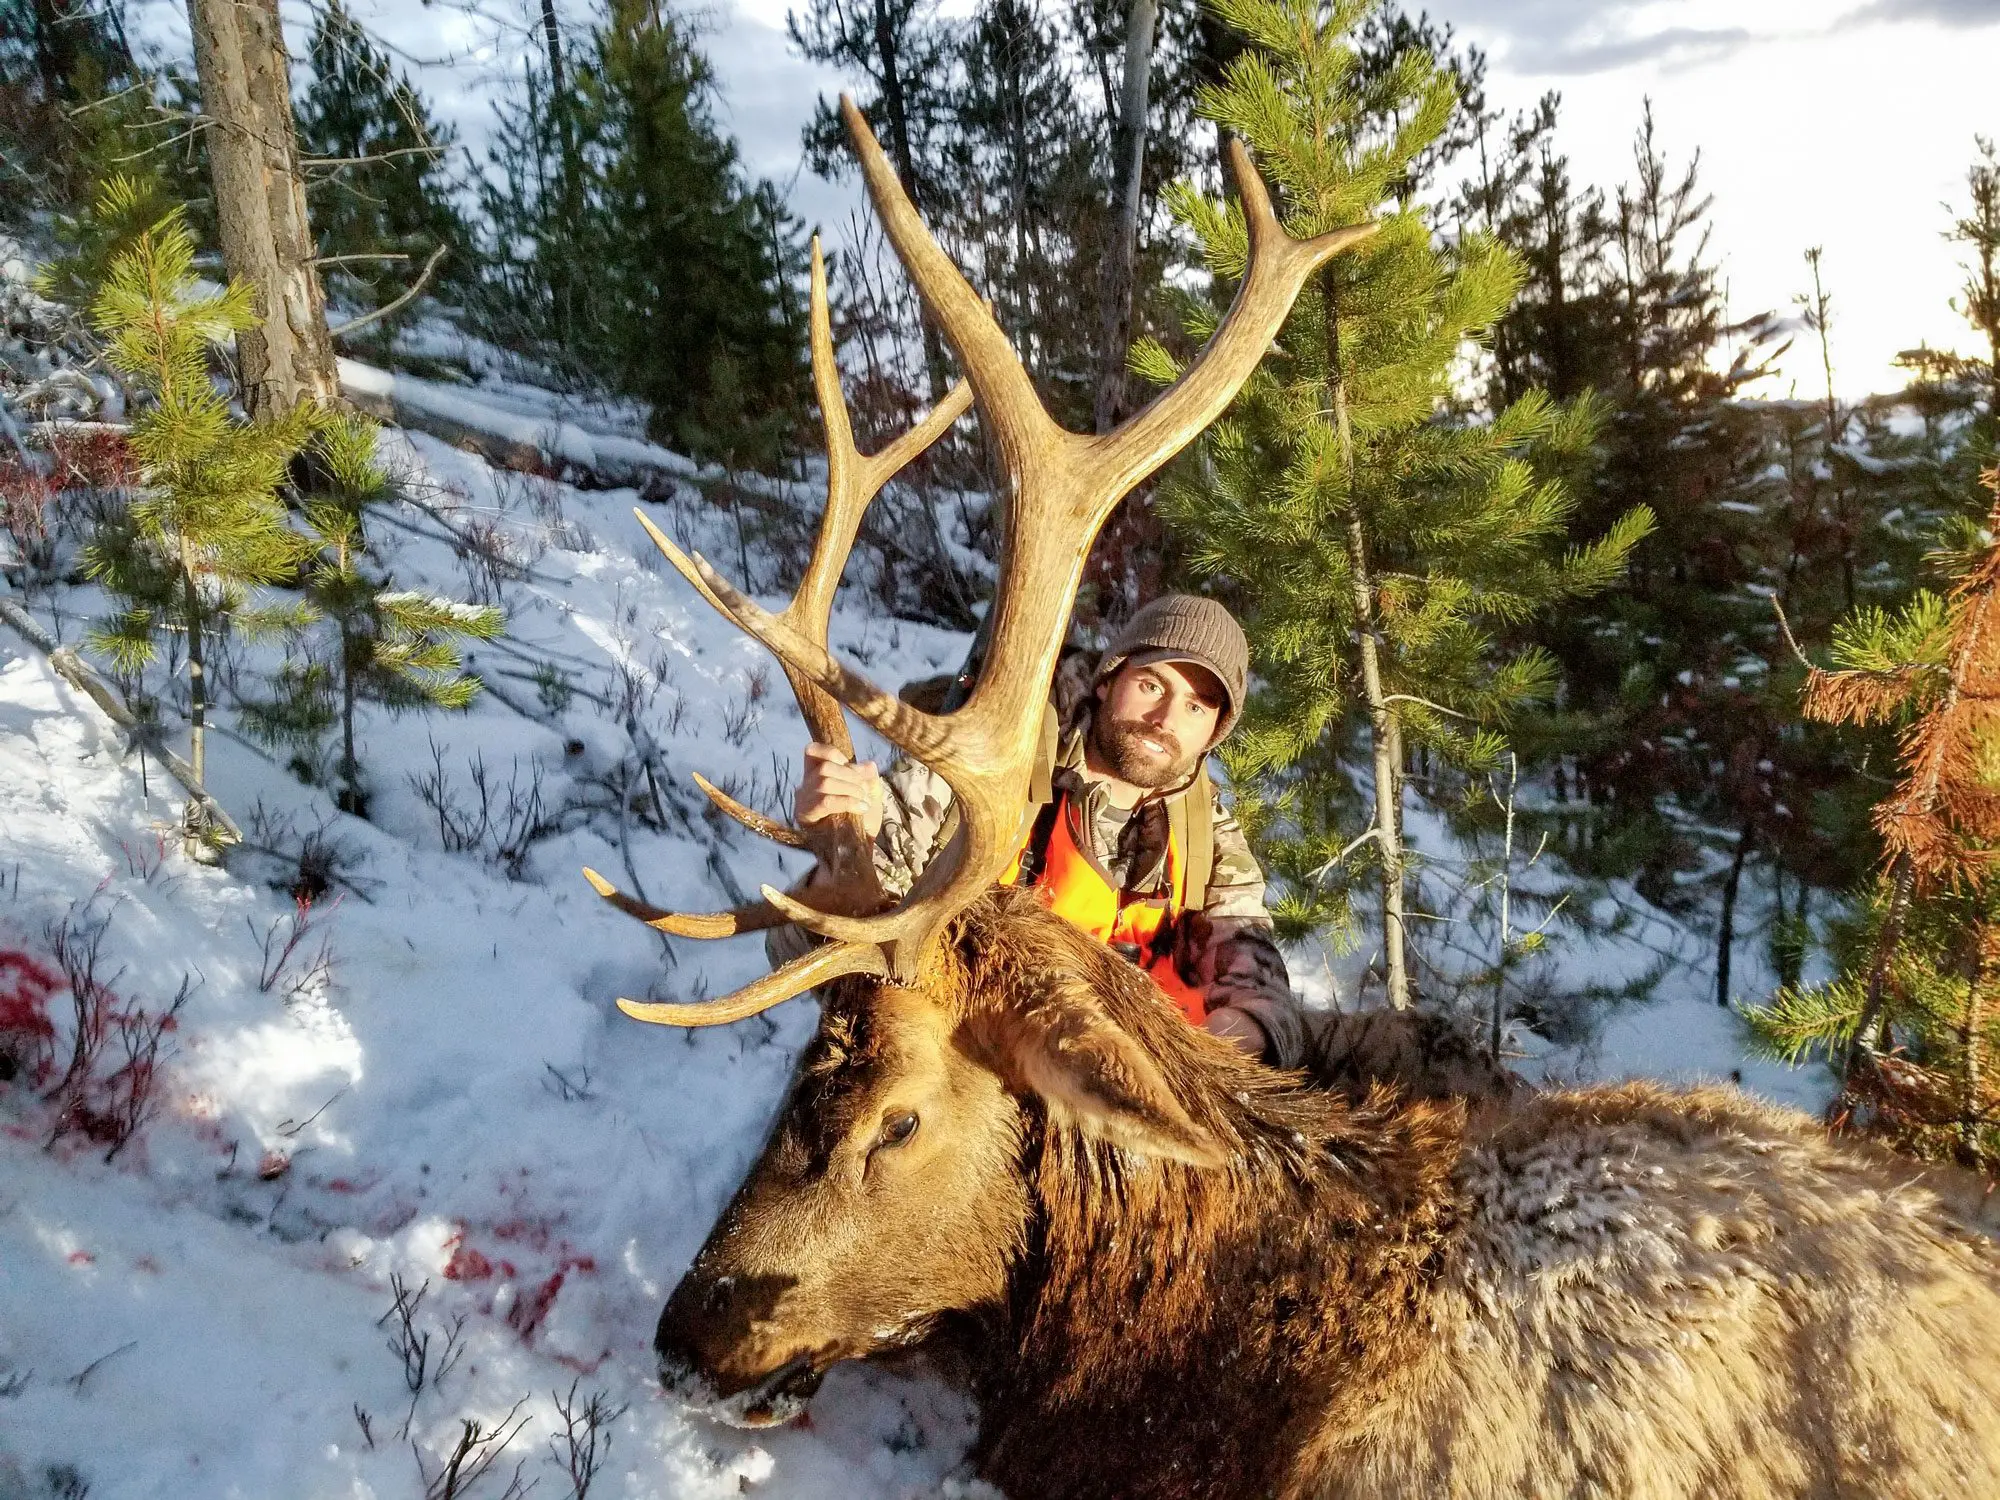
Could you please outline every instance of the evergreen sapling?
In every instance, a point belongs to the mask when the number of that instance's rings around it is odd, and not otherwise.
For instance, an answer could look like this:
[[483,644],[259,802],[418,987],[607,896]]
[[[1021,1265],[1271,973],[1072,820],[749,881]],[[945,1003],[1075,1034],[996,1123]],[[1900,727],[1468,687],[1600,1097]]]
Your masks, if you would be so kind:
[[505,623],[501,610],[399,589],[371,558],[365,522],[367,510],[393,494],[387,475],[377,457],[377,430],[366,419],[344,414],[326,424],[314,444],[328,483],[302,505],[312,553],[302,595],[312,614],[329,628],[325,652],[295,652],[280,670],[274,696],[244,705],[245,724],[268,743],[295,747],[294,768],[314,780],[320,746],[328,732],[339,730],[336,802],[345,811],[365,816],[368,800],[356,743],[356,705],[371,700],[395,712],[417,709],[464,710],[478,693],[479,679],[464,673],[459,641],[495,638]]
[[[145,402],[131,424],[130,447],[139,469],[139,486],[122,518],[100,527],[85,552],[86,571],[116,598],[121,607],[92,630],[89,643],[120,672],[135,676],[158,655],[162,635],[176,640],[187,670],[192,774],[205,787],[205,734],[214,693],[208,676],[213,647],[230,631],[251,637],[305,622],[299,606],[254,603],[257,587],[292,581],[305,555],[305,542],[289,525],[278,490],[291,461],[324,418],[310,403],[257,421],[238,420],[208,374],[210,352],[256,322],[250,286],[237,280],[220,292],[203,290],[195,277],[195,245],[176,207],[115,255],[91,309],[91,322],[108,341],[105,360]],[[140,190],[116,178],[107,187],[99,210],[107,219],[129,218]],[[191,847],[205,838],[205,820],[192,802],[188,814]]]
[[[1555,688],[1555,662],[1542,650],[1509,648],[1506,634],[1555,602],[1602,590],[1652,522],[1643,506],[1622,514],[1597,541],[1562,549],[1573,501],[1561,473],[1589,448],[1598,414],[1586,401],[1563,407],[1532,391],[1483,422],[1453,416],[1454,375],[1467,348],[1504,313],[1522,278],[1512,254],[1483,233],[1440,246],[1421,205],[1393,200],[1454,116],[1453,80],[1429,52],[1414,49],[1359,87],[1353,34],[1373,0],[1219,0],[1216,11],[1253,43],[1201,97],[1206,115],[1245,139],[1280,192],[1287,231],[1311,237],[1381,215],[1381,232],[1308,283],[1269,360],[1162,493],[1162,511],[1190,542],[1193,567],[1225,584],[1240,603],[1263,684],[1228,758],[1239,785],[1264,777],[1269,803],[1246,808],[1286,889],[1275,914],[1294,933],[1344,916],[1345,896],[1330,880],[1360,856],[1379,873],[1384,980],[1392,1006],[1409,1005],[1413,990],[1405,945],[1407,860],[1401,818],[1412,753],[1473,774],[1500,763],[1508,720]],[[1170,197],[1219,282],[1234,282],[1247,262],[1242,213],[1182,185]],[[1353,836],[1345,717],[1357,700],[1367,719],[1374,809],[1361,836]],[[1134,368],[1159,384],[1175,379],[1183,366],[1156,342],[1135,349]],[[1187,336],[1204,340],[1220,319],[1219,306],[1202,300],[1189,306]]]
[[1971,551],[1939,555],[1955,579],[1947,595],[1923,591],[1898,612],[1866,607],[1834,634],[1835,670],[1810,669],[1803,699],[1807,718],[1832,725],[1898,724],[1900,779],[1875,808],[1874,823],[1884,848],[1884,867],[1840,943],[1844,971],[1826,984],[1782,988],[1770,1004],[1747,1012],[1754,1044],[1789,1063],[1823,1054],[1844,1069],[1835,1115],[1926,1156],[1954,1158],[1990,1171],[2000,1164],[2000,1093],[1987,1060],[2000,1031],[2000,882],[1993,878],[2000,859],[2000,542],[2000,467],[1983,476],[1995,497],[1985,538]]

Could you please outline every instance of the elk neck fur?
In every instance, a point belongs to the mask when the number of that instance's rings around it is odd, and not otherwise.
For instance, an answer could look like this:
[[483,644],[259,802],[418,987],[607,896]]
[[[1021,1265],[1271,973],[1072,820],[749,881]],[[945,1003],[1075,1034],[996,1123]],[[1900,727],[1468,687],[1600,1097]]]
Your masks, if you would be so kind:
[[1563,1092],[1476,1109],[1370,1094],[1357,1102],[1252,1064],[1183,1022],[1121,961],[1008,896],[968,912],[943,974],[974,1034],[1076,988],[1146,1050],[1191,1122],[1219,1146],[1219,1166],[1142,1157],[1030,1097],[1020,1146],[1030,1205],[1002,1307],[986,1318],[970,1377],[982,1405],[981,1472],[1009,1494],[1059,1500],[1116,1495],[1134,1500],[1386,1500],[1390,1497],[1618,1496],[1623,1500],[1819,1500],[2000,1495],[2000,1264],[1989,1241],[1960,1232],[1913,1170],[1831,1141],[1817,1121],[1722,1088],[1674,1091],[1647,1084]]
[[1384,1092],[1354,1104],[1334,1092],[1308,1089],[1187,1025],[1138,971],[1022,898],[1004,896],[969,912],[956,949],[966,972],[940,975],[951,993],[997,1009],[989,1024],[1004,1027],[1043,997],[1096,1005],[1152,1058],[1176,1102],[1218,1149],[1218,1166],[1141,1156],[1030,1098],[1022,1149],[1032,1208],[1006,1305],[990,1329],[974,1380],[983,1408],[981,1468],[1010,1494],[1189,1497],[1278,1494],[1298,1455],[1329,1422],[1356,1424],[1421,1364],[1427,1333],[1422,1312],[1457,1217],[1451,1175],[1463,1141],[1465,1110],[1458,1104],[1399,1105]]

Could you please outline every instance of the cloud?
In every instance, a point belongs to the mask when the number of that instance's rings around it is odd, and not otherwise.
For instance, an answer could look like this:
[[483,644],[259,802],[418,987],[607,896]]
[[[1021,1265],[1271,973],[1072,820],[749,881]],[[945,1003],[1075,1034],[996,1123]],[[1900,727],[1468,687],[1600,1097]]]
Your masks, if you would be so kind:
[[1566,42],[1516,47],[1507,54],[1510,67],[1525,73],[1576,76],[1612,71],[1637,63],[1658,61],[1682,67],[1718,60],[1764,39],[1743,28],[1705,29],[1678,27],[1647,34],[1598,42]]
[[1868,4],[1842,18],[1838,30],[1869,24],[1927,21],[1954,28],[1976,28],[2000,23],[2000,0],[1872,0]]
[[1651,23],[1662,8],[1651,0],[1461,0],[1450,15],[1470,36],[1495,48],[1497,61],[1512,74],[1574,76],[1612,71],[1638,63],[1659,62],[1681,66],[1717,60],[1765,38],[1740,26],[1705,27],[1693,24],[1661,28]]

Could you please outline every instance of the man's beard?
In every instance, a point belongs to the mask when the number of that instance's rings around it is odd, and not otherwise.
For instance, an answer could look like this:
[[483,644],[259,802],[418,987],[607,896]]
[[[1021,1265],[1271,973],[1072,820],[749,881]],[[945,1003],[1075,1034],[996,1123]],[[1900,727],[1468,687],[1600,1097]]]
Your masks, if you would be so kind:
[[[1187,752],[1172,733],[1141,721],[1128,719],[1113,720],[1101,713],[1092,721],[1092,743],[1102,763],[1122,782],[1150,791],[1170,786],[1190,774],[1203,752]],[[1156,742],[1162,750],[1155,750],[1147,741]]]

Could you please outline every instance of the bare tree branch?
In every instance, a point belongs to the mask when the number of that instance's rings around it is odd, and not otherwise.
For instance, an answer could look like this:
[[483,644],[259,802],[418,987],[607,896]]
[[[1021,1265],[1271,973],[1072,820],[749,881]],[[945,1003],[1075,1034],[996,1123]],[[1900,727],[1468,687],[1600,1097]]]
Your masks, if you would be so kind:
[[412,147],[396,148],[379,153],[357,157],[319,157],[301,156],[299,160],[302,168],[334,168],[338,169],[387,161],[410,155],[436,156],[448,154],[449,148],[441,145],[421,145]]
[[329,330],[331,337],[342,337],[393,314],[409,303],[423,291],[436,268],[448,253],[448,246],[440,244],[434,251],[414,282],[398,297],[381,307]]

